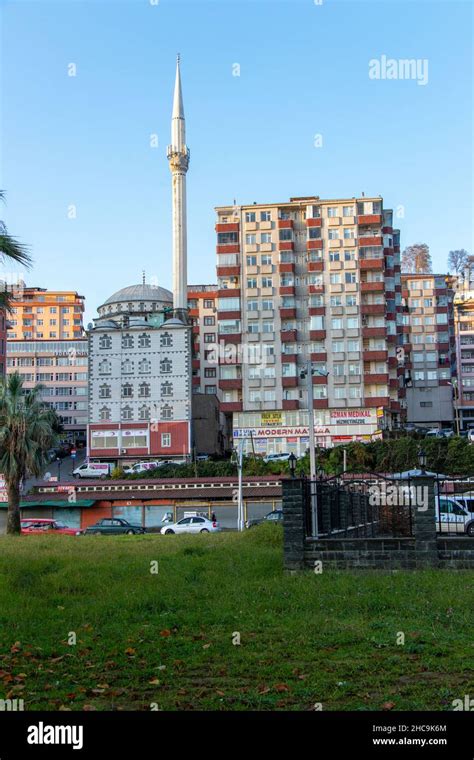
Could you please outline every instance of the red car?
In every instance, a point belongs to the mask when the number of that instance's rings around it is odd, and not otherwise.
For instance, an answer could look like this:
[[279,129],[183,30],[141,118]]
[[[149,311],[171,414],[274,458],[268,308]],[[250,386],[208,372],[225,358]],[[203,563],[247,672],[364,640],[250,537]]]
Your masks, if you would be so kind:
[[51,519],[28,518],[28,519],[21,519],[21,530],[22,534],[44,534],[53,535],[57,534],[76,535],[80,535],[80,530],[71,528],[57,520]]

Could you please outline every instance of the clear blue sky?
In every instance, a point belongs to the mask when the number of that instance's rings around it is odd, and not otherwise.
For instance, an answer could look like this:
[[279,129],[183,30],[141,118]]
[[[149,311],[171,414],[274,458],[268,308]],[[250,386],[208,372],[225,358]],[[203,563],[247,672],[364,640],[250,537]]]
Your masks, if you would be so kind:
[[[214,205],[285,200],[293,195],[316,194],[326,198],[370,194],[382,194],[388,206],[405,208],[405,218],[399,219],[403,246],[420,241],[430,244],[435,269],[444,270],[449,249],[463,247],[472,251],[472,2],[326,0],[319,6],[312,0],[192,1],[154,0],[62,0],[58,2],[3,0],[1,4],[1,187],[7,191],[7,207],[2,212],[10,231],[29,243],[36,263],[27,283],[53,288],[76,289],[87,297],[87,319],[95,316],[97,306],[116,290],[140,280],[142,268],[166,288],[171,286],[171,213],[170,176],[166,160],[176,53],[181,52],[184,96],[191,161],[188,177],[189,247],[189,283],[215,282]],[[371,80],[368,75],[369,60],[382,57],[428,59],[429,82],[423,87],[415,81]],[[77,219],[67,219],[68,205],[77,205]],[[314,134],[323,134],[323,148],[314,147]],[[149,147],[152,133],[158,134],[159,148]],[[77,65],[77,77],[68,77],[69,63]],[[235,63],[240,64],[240,77],[232,76]]]

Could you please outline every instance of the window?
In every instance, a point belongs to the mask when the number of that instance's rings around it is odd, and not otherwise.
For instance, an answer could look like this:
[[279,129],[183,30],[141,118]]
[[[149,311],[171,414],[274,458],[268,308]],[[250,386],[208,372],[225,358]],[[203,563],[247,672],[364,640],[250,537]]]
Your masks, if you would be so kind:
[[213,316],[204,316],[204,320],[203,322],[204,326],[211,326],[215,325],[215,317]]
[[133,374],[134,370],[134,362],[128,359],[127,359],[122,362],[122,374]]
[[140,383],[139,388],[139,394],[138,394],[140,398],[146,397],[146,398],[150,397],[151,393],[150,387],[149,383],[143,382],[144,383]]
[[127,406],[126,406],[122,408],[122,410],[121,414],[122,420],[132,420],[133,418],[133,411],[131,407]]
[[317,385],[313,386],[313,398],[318,399],[326,399],[327,397],[327,386],[325,385]]
[[344,251],[344,260],[347,261],[351,261],[355,260],[356,256],[355,250],[351,250],[353,249]]
[[245,240],[246,244],[249,245],[255,245],[256,243],[256,235],[252,233],[253,234],[247,234]]
[[262,277],[262,288],[272,288],[273,286],[273,282],[271,277]]
[[332,352],[335,353],[339,353],[344,351],[344,341],[334,341],[332,344]]
[[204,377],[207,378],[215,378],[216,376],[216,368],[205,368],[204,371]]
[[126,383],[122,385],[122,397],[125,398],[129,398],[133,397],[133,385],[129,383]]
[[349,340],[348,343],[348,351],[351,352],[359,352],[360,350],[360,342],[357,340]]
[[129,334],[126,334],[122,336],[122,348],[124,349],[133,348],[134,346],[134,341],[133,336]]
[[313,239],[320,239],[321,237],[321,228],[317,227],[311,227],[309,228],[308,229],[308,239],[312,240]]
[[214,300],[210,299],[205,299],[203,304],[205,309],[210,309],[214,308]]
[[258,322],[255,322],[251,321],[253,322],[248,322],[247,329],[249,334],[258,334],[259,332],[259,326]]
[[161,407],[161,409],[160,416],[162,420],[171,420],[173,416],[173,410],[171,406],[167,404],[166,404]]
[[282,241],[292,241],[293,239],[293,232],[291,228],[283,228],[279,230],[279,240]]
[[264,254],[261,258],[261,262],[262,266],[268,266],[272,265],[272,256],[268,254]]
[[347,318],[347,329],[358,329],[359,325],[359,321],[357,317],[349,317],[351,318]]
[[273,300],[263,300],[262,305],[262,310],[265,311],[270,311],[274,309],[274,304]]
[[271,221],[271,212],[269,211],[264,211],[260,212],[260,220],[264,222],[268,222]]
[[111,372],[111,364],[106,358],[99,363],[99,374],[103,375],[110,374]]
[[144,405],[140,407],[139,412],[139,419],[142,420],[149,420],[150,418],[150,410],[148,406]]
[[346,397],[346,390],[345,388],[340,386],[336,386],[334,389],[334,395],[335,399],[345,399]]
[[273,333],[274,331],[274,323],[271,321],[264,321],[263,324],[263,333]]
[[166,382],[161,384],[161,395],[166,397],[167,396],[172,396],[173,394],[173,384],[167,381]]
[[272,238],[271,233],[267,232],[263,233],[261,233],[261,243],[266,244],[270,243],[272,242]]
[[345,374],[345,364],[343,363],[334,363],[333,368],[334,376],[339,377],[343,377]]
[[170,333],[166,332],[160,336],[160,346],[163,347],[172,347],[173,343],[172,335]]
[[345,283],[347,284],[351,284],[356,282],[356,273],[354,272],[346,272],[345,275]]
[[108,384],[104,384],[99,387],[99,397],[102,398],[111,398],[111,388]]
[[163,373],[171,373],[172,371],[172,363],[170,359],[169,358],[165,358],[160,361],[160,372]]
[[351,386],[349,389],[349,398],[353,399],[360,398],[361,396],[361,388],[357,386]]
[[334,218],[338,216],[338,208],[336,207],[328,207],[327,210],[327,216],[330,218]]
[[331,328],[334,330],[342,330],[343,328],[343,322],[342,318],[332,318],[331,323]]
[[139,373],[142,374],[149,374],[151,371],[151,364],[149,360],[145,358],[141,360],[140,361],[138,366],[139,368]]
[[356,363],[349,363],[348,368],[349,372],[349,376],[358,376],[361,374],[360,365]]
[[139,348],[147,348],[151,347],[151,336],[148,334],[144,333],[139,336],[138,343]]
[[328,231],[328,236],[329,240],[334,240],[339,238],[339,230],[336,228],[330,228]]
[[254,212],[246,212],[245,217],[245,221],[248,223],[252,223],[256,221],[256,213]]
[[217,386],[215,385],[206,385],[205,388],[205,394],[210,395],[216,395],[217,393]]
[[251,300],[247,301],[247,311],[251,312],[254,311],[258,311],[259,305],[257,300]]
[[338,273],[331,273],[330,276],[330,284],[334,285],[335,284],[340,284],[341,280],[341,275]]
[[329,254],[329,261],[334,262],[338,261],[340,260],[340,256],[339,252],[330,251]]
[[257,277],[247,278],[247,289],[255,289],[258,287],[257,282]]
[[257,266],[257,257],[255,256],[250,256],[250,255],[246,257],[247,267],[253,267]]
[[355,295],[347,295],[346,298],[346,306],[356,306],[357,304],[357,299]]
[[111,419],[111,411],[109,407],[104,406],[100,408],[99,416],[101,421],[106,421]]
[[162,433],[161,436],[161,445],[163,448],[167,448],[171,447],[171,434],[169,433]]
[[352,206],[343,206],[343,217],[351,217],[355,215],[354,212],[354,207]]
[[204,336],[204,343],[214,343],[216,339],[216,334],[214,333],[205,333]]
[[218,239],[218,245],[223,245],[238,244],[238,232],[225,232],[223,233],[218,233],[217,237]]

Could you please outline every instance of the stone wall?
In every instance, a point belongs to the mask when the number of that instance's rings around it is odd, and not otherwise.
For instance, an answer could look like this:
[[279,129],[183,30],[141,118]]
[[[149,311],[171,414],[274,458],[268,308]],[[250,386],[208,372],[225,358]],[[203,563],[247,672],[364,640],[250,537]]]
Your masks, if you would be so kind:
[[413,535],[409,537],[394,537],[356,538],[352,536],[345,538],[316,538],[306,535],[303,480],[282,480],[283,490],[282,506],[284,513],[284,565],[287,570],[293,571],[314,566],[315,562],[321,561],[324,567],[332,569],[412,569],[433,567],[461,569],[474,568],[474,538],[438,536],[436,530],[434,480],[428,477],[418,477],[415,485],[426,489],[427,498],[419,508],[414,508],[412,513]]

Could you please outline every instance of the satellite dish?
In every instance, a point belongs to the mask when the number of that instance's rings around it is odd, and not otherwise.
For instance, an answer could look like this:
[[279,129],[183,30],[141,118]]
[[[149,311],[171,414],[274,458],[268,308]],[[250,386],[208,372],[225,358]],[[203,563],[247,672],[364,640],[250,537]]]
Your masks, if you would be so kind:
[[93,323],[91,322],[89,322],[87,326],[88,331],[93,329]]

